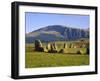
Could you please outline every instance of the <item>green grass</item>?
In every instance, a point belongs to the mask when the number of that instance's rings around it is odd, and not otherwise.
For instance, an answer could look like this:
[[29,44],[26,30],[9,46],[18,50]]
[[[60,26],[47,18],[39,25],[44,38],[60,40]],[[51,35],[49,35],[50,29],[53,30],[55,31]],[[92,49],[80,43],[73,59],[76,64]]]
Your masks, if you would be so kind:
[[53,54],[49,53],[39,52],[26,52],[25,61],[25,67],[28,68],[43,67],[51,67],[66,66],[76,66],[85,65],[89,65],[89,55],[72,55],[74,54],[71,55],[67,54],[63,54],[57,53],[59,54],[55,53],[57,54],[53,53],[55,54],[51,53]]
[[[51,53],[39,52],[35,52],[34,49],[34,43],[30,43],[32,44],[26,44],[26,49],[25,47],[26,52],[25,57],[25,67],[28,68],[44,67],[53,67],[68,66],[76,66],[89,65],[89,54],[76,54],[76,51],[78,50],[82,50],[83,52],[86,51],[86,48],[75,48],[77,49],[72,48],[65,49],[65,51],[70,52],[75,52],[74,54],[68,53],[69,54],[59,53]],[[58,46],[58,51],[63,48],[65,41],[59,41],[57,43],[56,41],[57,48]],[[42,43],[44,48],[46,48],[44,47],[48,44],[46,43]],[[67,42],[67,44],[72,43],[74,43],[74,41],[71,41]]]

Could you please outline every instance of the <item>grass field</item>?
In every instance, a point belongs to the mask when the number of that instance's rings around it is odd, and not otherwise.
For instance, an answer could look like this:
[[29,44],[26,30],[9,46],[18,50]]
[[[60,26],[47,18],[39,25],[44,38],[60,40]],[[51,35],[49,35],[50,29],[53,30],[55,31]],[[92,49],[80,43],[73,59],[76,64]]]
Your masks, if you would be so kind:
[[[34,43],[30,44],[26,44],[26,48],[25,61],[25,67],[28,68],[43,67],[52,67],[67,66],[78,66],[85,65],[89,65],[89,54],[82,54],[84,55],[78,54],[70,54],[56,53],[51,53],[39,52],[35,52],[34,49]],[[63,49],[63,46],[64,42],[56,42],[58,49],[59,51],[62,47]],[[46,45],[46,43],[43,43],[44,48]],[[74,51],[72,48],[70,51]],[[71,42],[66,42],[69,43]],[[79,47],[78,49],[80,49]]]
[[27,52],[26,55],[25,63],[26,63],[25,67],[27,68],[42,67],[50,67],[65,66],[76,66],[85,65],[89,65],[89,55],[76,55],[70,54],[72,55],[66,54],[68,55],[64,54],[58,54],[60,53],[57,54],[53,53],[55,54],[51,53],[53,54],[41,52]]

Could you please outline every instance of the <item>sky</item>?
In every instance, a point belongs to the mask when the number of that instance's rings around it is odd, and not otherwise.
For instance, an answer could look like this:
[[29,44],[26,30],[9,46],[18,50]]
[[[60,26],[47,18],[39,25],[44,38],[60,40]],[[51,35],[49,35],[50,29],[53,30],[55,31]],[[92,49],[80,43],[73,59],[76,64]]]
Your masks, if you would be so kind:
[[89,15],[83,15],[69,14],[61,14],[47,13],[41,13],[29,12],[25,12],[25,19],[26,33],[29,33],[30,32],[38,29],[41,28],[51,25],[62,25],[68,27],[79,28],[83,28],[84,29],[89,28]]

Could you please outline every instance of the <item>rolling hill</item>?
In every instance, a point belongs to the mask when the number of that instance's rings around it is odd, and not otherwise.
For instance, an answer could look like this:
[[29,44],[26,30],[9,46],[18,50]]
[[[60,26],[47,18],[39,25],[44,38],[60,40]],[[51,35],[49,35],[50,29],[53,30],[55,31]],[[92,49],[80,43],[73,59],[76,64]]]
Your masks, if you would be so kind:
[[51,26],[47,26],[34,31],[30,32],[26,34],[26,43],[31,43],[35,41],[33,40],[40,39],[42,41],[48,42],[53,41],[62,41],[69,40],[67,41],[72,40],[77,40],[81,38],[89,38],[89,29],[81,29],[68,27],[60,25],[49,25]]

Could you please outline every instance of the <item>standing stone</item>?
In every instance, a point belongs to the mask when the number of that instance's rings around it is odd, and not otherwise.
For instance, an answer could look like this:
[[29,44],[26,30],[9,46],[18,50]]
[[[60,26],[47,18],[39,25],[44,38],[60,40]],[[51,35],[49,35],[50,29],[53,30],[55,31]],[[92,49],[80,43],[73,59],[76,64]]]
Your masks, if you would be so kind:
[[89,48],[86,48],[86,53],[89,54],[90,52]]
[[42,44],[40,40],[35,40],[35,51],[43,52],[44,51],[44,47],[43,49]]
[[69,45],[69,48],[71,48],[71,42]]
[[51,46],[51,51],[53,51],[54,47],[52,43]]
[[49,42],[46,48],[48,49],[46,50],[49,50],[51,49],[51,44]]
[[73,45],[75,44],[71,44],[71,48],[75,48],[77,47]]
[[68,48],[68,46],[65,42],[64,44],[64,48]]
[[57,46],[54,42],[53,44],[53,48],[56,50],[57,50]]
[[51,43],[49,44],[48,45],[48,52],[51,53],[57,53],[57,47],[55,43]]

